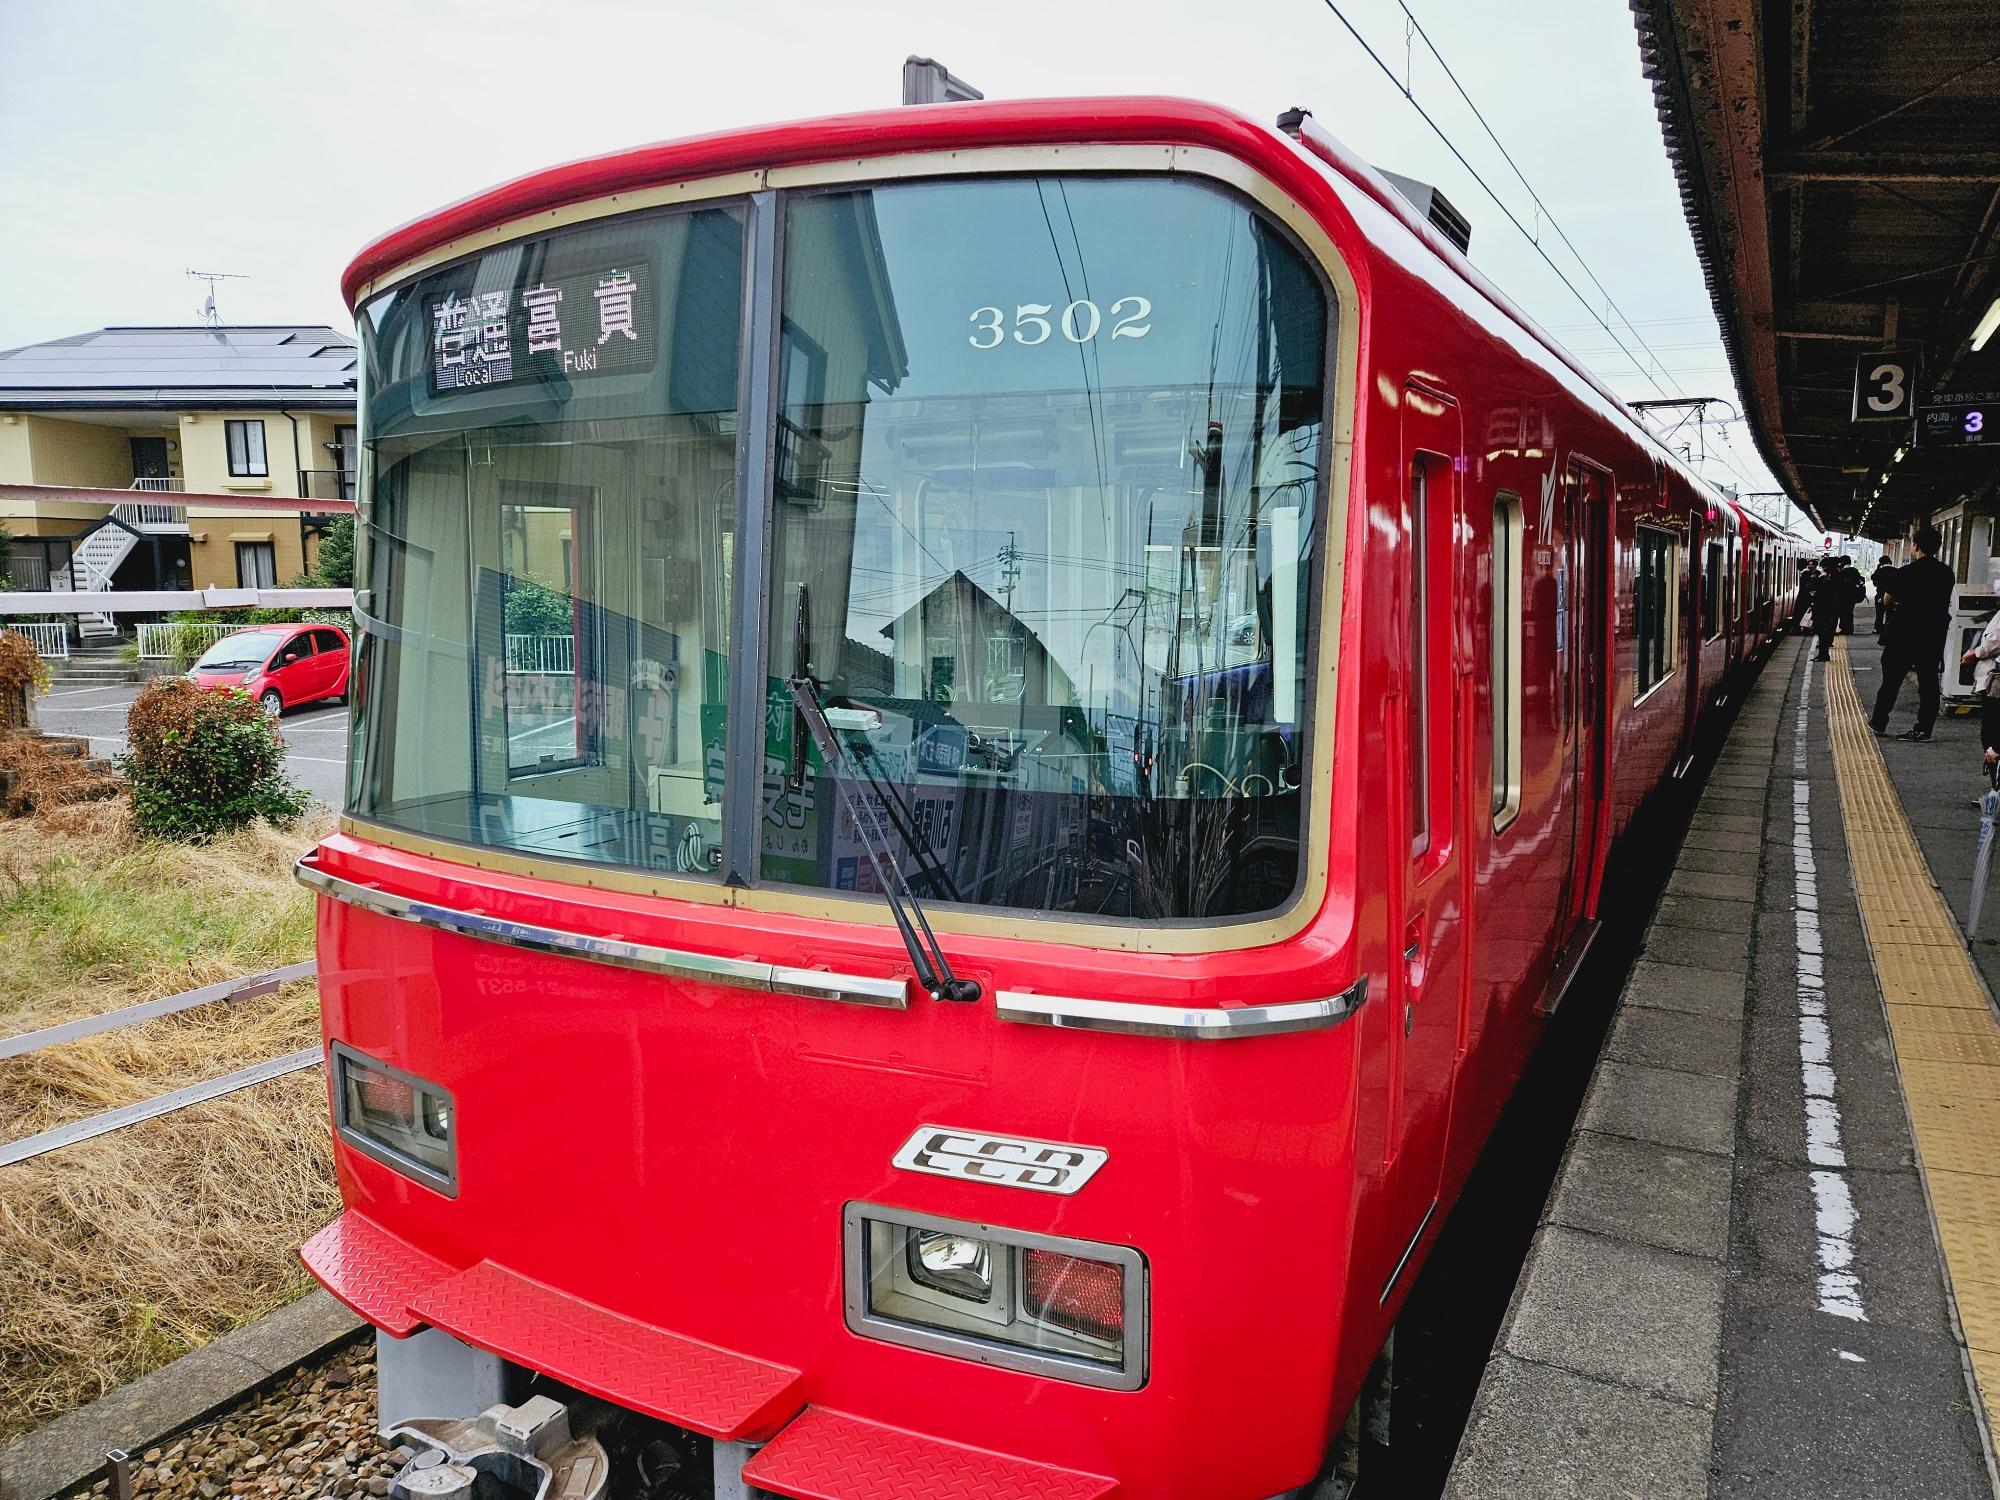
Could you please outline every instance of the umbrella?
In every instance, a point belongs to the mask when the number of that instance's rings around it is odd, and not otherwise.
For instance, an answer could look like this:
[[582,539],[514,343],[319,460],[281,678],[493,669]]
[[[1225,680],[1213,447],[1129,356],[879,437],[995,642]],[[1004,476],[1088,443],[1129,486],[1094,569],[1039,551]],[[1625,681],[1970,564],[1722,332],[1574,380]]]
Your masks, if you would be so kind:
[[2000,774],[2000,765],[1989,769],[1989,789],[1980,797],[1980,823],[1973,872],[1969,916],[1966,928],[1968,948],[1977,934],[1991,859],[1996,816],[2000,814],[2000,789],[1994,789],[1995,776]]

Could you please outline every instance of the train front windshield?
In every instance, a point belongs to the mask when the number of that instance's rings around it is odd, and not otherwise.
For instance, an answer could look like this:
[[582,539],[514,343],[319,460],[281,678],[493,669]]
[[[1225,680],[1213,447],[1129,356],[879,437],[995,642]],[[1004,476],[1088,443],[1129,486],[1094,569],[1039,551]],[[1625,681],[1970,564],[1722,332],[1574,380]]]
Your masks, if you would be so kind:
[[[878,881],[831,776],[881,805],[915,888],[929,900],[1107,919],[1216,919],[1282,907],[1299,886],[1326,433],[1329,298],[1300,249],[1245,202],[1192,181],[1161,178],[1018,177],[797,193],[782,200],[784,256],[775,293],[747,282],[745,205],[727,202],[603,221],[484,252],[406,283],[363,306],[368,434],[350,811],[389,830],[551,860],[605,863],[699,881],[724,878],[725,848],[754,848],[756,883],[867,893]],[[785,677],[810,669],[851,751],[832,767],[795,745]],[[777,323],[769,388],[745,399],[740,342],[745,302]],[[730,683],[760,673],[766,706],[761,736],[727,735]],[[739,495],[740,446],[764,443],[772,459],[766,493]]]

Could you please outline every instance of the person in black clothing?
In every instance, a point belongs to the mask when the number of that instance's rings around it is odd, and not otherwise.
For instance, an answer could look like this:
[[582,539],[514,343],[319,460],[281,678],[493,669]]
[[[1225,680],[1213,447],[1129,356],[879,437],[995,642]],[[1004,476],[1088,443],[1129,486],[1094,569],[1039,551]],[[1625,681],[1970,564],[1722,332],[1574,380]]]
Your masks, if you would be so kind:
[[1801,565],[1797,587],[1797,594],[1790,621],[1790,627],[1797,632],[1801,629],[1805,618],[1812,606],[1813,591],[1818,577],[1818,565],[1813,559],[1807,559]]
[[1812,601],[1813,627],[1817,641],[1816,660],[1829,660],[1831,643],[1839,623],[1841,612],[1849,597],[1848,587],[1835,560],[1829,557],[1823,565],[1814,583]]
[[1852,559],[1842,555],[1839,560],[1838,576],[1845,591],[1845,597],[1841,603],[1838,629],[1841,634],[1850,636],[1853,632],[1853,615],[1855,605],[1866,596],[1867,586],[1858,569],[1854,567]]
[[1942,657],[1949,633],[1950,609],[1956,579],[1951,568],[1934,557],[1942,537],[1935,526],[1920,527],[1912,539],[1917,560],[1895,571],[1887,583],[1886,596],[1894,607],[1883,637],[1883,678],[1870,720],[1876,734],[1887,734],[1889,715],[1895,706],[1904,678],[1913,671],[1917,676],[1919,699],[1917,723],[1898,738],[1916,742],[1929,742],[1940,705]]
[[1870,580],[1875,593],[1875,609],[1874,630],[1877,637],[1882,637],[1892,608],[1885,597],[1885,592],[1897,569],[1885,557],[1879,560]]

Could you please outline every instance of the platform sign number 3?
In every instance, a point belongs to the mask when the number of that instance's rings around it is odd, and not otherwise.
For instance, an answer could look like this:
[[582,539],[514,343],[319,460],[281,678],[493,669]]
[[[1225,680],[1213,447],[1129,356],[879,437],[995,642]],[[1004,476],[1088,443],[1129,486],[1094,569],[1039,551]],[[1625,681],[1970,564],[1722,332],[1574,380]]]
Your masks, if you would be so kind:
[[1916,359],[1914,351],[1879,351],[1859,356],[1856,366],[1851,420],[1857,422],[1880,421],[1908,421],[1915,413]]

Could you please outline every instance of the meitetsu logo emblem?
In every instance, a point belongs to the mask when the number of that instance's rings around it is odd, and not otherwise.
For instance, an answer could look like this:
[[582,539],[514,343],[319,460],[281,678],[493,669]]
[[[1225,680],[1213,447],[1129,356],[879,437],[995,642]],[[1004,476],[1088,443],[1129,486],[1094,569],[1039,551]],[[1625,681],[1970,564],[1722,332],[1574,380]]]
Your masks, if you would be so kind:
[[893,1158],[894,1165],[905,1170],[1066,1195],[1078,1192],[1107,1160],[1108,1152],[1097,1148],[1008,1137],[926,1124],[913,1134]]

